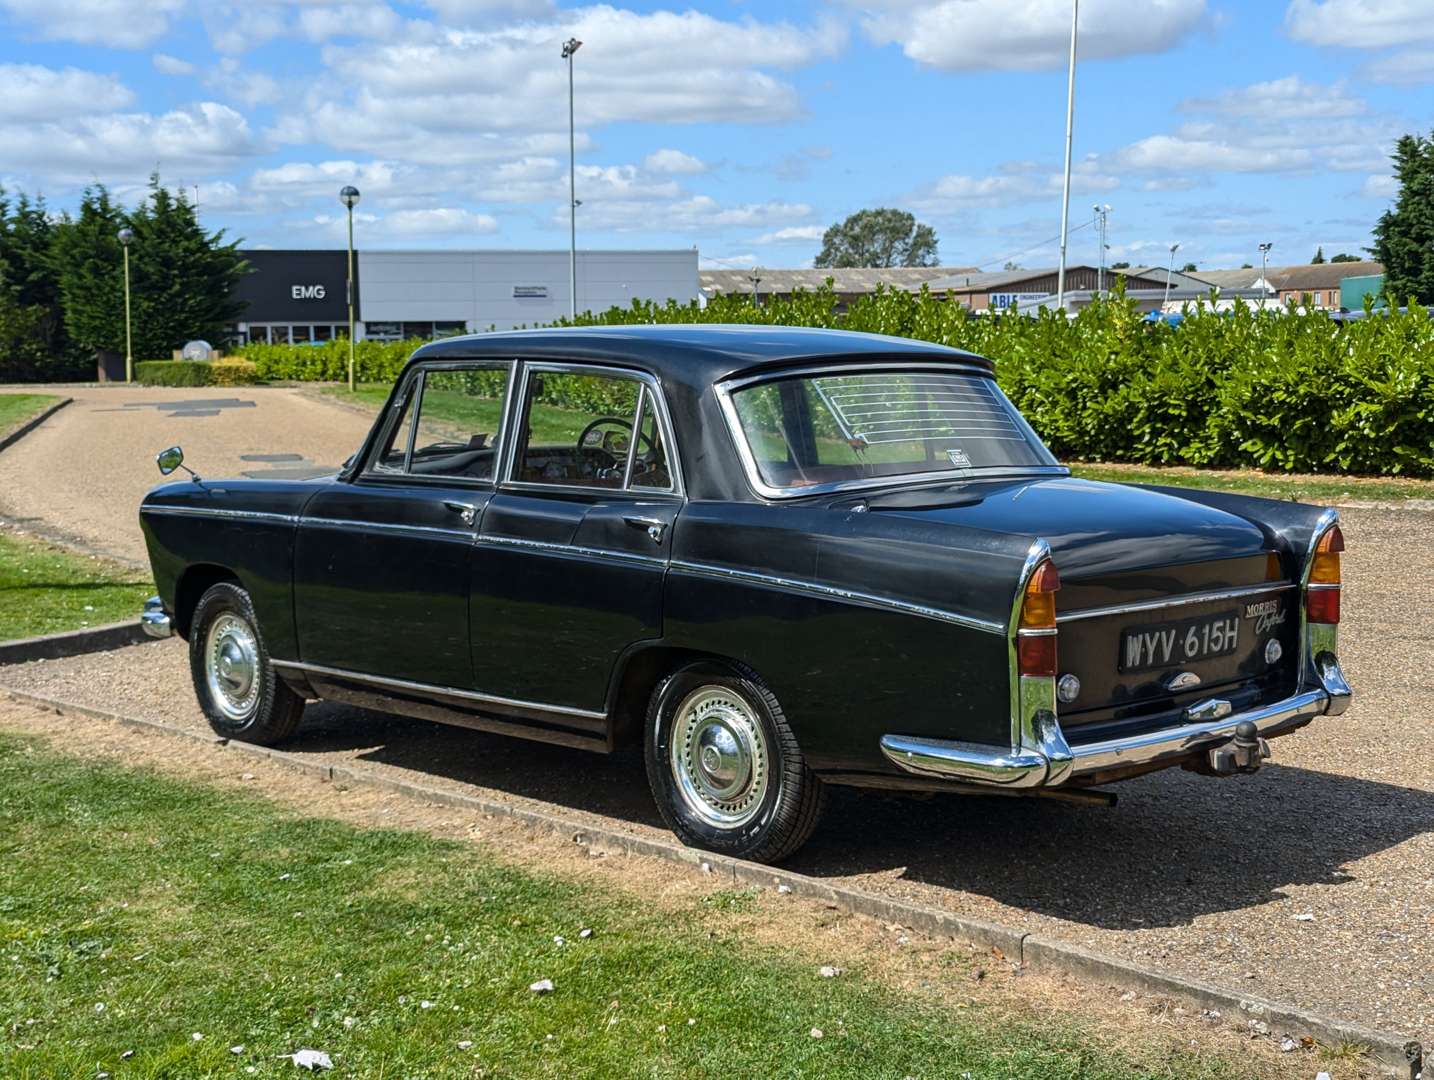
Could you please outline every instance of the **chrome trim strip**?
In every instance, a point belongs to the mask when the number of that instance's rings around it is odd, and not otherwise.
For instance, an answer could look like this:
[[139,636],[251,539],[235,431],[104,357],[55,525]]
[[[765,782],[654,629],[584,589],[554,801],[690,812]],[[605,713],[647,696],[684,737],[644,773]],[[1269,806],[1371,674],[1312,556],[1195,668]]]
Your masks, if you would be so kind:
[[[1030,544],[1017,581],[1010,609],[1009,621],[1003,630],[1007,637],[1010,721],[1010,750],[1002,756],[1019,764],[1011,778],[1001,782],[1009,786],[1023,787],[1061,784],[1068,776],[1072,759],[1059,725],[1055,676],[1023,676],[1019,670],[1018,646],[1021,636],[1058,636],[1058,629],[1039,628],[1021,629],[1020,624],[1028,584],[1039,566],[1052,557],[1048,541],[1038,537]],[[972,767],[968,758],[965,768]]]
[[1149,600],[1057,613],[1057,623],[1155,610],[1163,608],[1184,606],[1289,590],[1297,587],[1292,582],[1276,582],[1252,586],[1237,587],[1176,596],[1155,598]]
[[633,562],[650,565],[665,570],[669,563],[662,558],[614,549],[600,549],[583,546],[485,534],[478,537],[478,544],[522,548],[557,555],[589,557],[624,562]]
[[[1338,661],[1338,625],[1313,623],[1308,620],[1306,603],[1300,602],[1300,611],[1300,688],[1320,686],[1330,695],[1328,715],[1339,716],[1347,710],[1352,700],[1352,690],[1346,681]],[[1310,583],[1316,547],[1325,534],[1340,523],[1339,513],[1334,508],[1326,508],[1321,515],[1312,531],[1301,570],[1300,585],[1304,601],[1310,589],[1342,589],[1342,585]]]
[[[766,372],[717,382],[713,388],[731,440],[742,464],[749,486],[759,495],[770,500],[782,500],[830,493],[898,486],[996,479],[1007,476],[1069,476],[1071,471],[1057,462],[995,382],[993,370],[958,358],[946,362],[913,356],[907,359],[833,364],[820,364]],[[898,371],[934,370],[940,372],[976,375],[991,379],[994,389],[1012,416],[1018,418],[1020,428],[1053,460],[1050,466],[1013,467],[1007,466],[934,472],[831,482],[797,488],[772,486],[765,482],[743,431],[732,396],[734,392],[754,384],[823,373],[856,374],[884,369]]]
[[[1237,724],[1250,720],[1263,735],[1278,735],[1326,712],[1331,697],[1322,689],[1302,692],[1275,703],[1210,721],[1184,724],[1178,727],[1070,747],[1067,778],[1090,776],[1113,769],[1173,760],[1232,737]],[[967,782],[986,783],[1007,788],[1045,786],[1054,782],[1046,779],[1051,763],[1044,748],[1017,752],[998,747],[910,736],[885,735],[879,744],[885,757],[906,772]]]
[[296,523],[300,520],[299,515],[271,512],[201,507],[142,504],[141,513],[184,516],[212,517],[288,523]]
[[756,584],[897,611],[990,633],[1005,634],[1005,628],[1002,624],[950,611],[815,582],[788,578],[708,564],[674,560],[669,564],[672,570],[725,580],[733,580]]
[[339,529],[346,531],[367,531],[374,530],[403,533],[415,533],[439,535],[472,542],[475,536],[473,529],[455,529],[443,527],[369,521],[360,520],[304,516],[299,521],[300,525]]
[[607,712],[532,702],[406,680],[370,675],[303,662],[272,659],[271,664],[275,667],[284,668],[378,686],[429,694],[509,708],[577,717],[590,720],[606,720]]

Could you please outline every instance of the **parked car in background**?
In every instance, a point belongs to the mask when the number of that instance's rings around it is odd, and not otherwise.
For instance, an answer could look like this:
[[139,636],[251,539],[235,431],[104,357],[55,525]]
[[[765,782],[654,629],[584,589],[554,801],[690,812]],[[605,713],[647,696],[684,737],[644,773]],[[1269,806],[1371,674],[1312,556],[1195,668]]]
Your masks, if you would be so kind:
[[791,854],[814,830],[827,785],[1103,800],[1094,786],[1177,765],[1219,777],[1258,769],[1271,739],[1347,709],[1351,696],[1338,662],[1341,536],[1335,511],[1231,494],[1098,483],[1071,478],[1000,391],[985,358],[908,340],[796,328],[647,326],[498,333],[434,341],[415,352],[363,445],[340,474],[315,480],[185,480],[152,490],[139,511],[159,592],[143,617],[153,632],[187,639],[198,700],[217,733],[269,745],[293,735],[307,699],[327,699],[602,752],[640,742],[652,791],[665,820],[686,844],[768,862]]

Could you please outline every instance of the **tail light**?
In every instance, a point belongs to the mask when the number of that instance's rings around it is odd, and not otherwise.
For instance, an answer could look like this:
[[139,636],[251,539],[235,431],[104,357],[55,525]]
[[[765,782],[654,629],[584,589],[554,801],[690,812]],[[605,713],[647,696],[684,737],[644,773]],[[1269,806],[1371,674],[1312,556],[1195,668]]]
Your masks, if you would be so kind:
[[1019,675],[1055,678],[1057,667],[1057,638],[1055,593],[1060,587],[1059,576],[1053,563],[1047,560],[1039,565],[1029,578],[1022,604],[1017,639],[1017,663]]
[[1345,548],[1343,536],[1337,525],[1326,531],[1316,544],[1311,564],[1306,595],[1306,613],[1309,623],[1338,624],[1340,620],[1341,577],[1340,554]]

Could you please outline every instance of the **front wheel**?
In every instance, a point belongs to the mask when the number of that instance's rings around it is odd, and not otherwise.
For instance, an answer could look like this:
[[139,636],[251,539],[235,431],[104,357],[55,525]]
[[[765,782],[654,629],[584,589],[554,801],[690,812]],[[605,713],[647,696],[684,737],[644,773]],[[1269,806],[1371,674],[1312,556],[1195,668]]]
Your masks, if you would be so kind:
[[210,587],[200,599],[192,623],[189,638],[191,672],[200,706],[213,730],[222,737],[271,746],[289,737],[297,728],[305,702],[277,677],[270,662],[248,593],[236,583],[224,582]]
[[654,691],[648,711],[645,757],[649,781],[663,818],[684,844],[759,862],[776,862],[798,849],[815,829],[824,800],[823,785],[807,766],[778,702],[768,687],[752,672],[705,663],[686,666],[663,681]]

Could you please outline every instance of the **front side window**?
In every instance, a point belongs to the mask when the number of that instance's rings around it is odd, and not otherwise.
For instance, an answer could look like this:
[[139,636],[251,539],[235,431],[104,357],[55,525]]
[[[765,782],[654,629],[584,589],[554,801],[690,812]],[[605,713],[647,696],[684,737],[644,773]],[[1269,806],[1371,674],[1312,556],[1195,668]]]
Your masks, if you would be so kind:
[[652,490],[672,490],[672,481],[666,448],[657,422],[650,390],[638,379],[623,375],[537,370],[531,374],[512,478],[520,482],[606,489],[641,488]]
[[730,396],[737,422],[763,484],[796,492],[821,485],[973,470],[1048,467],[1058,464],[990,378],[972,373],[939,371],[886,371],[865,373],[806,375],[775,380],[735,390]]
[[376,457],[373,468],[377,472],[489,481],[495,476],[510,374],[508,364],[467,366],[455,369],[434,369],[423,372],[414,383],[401,413]]

